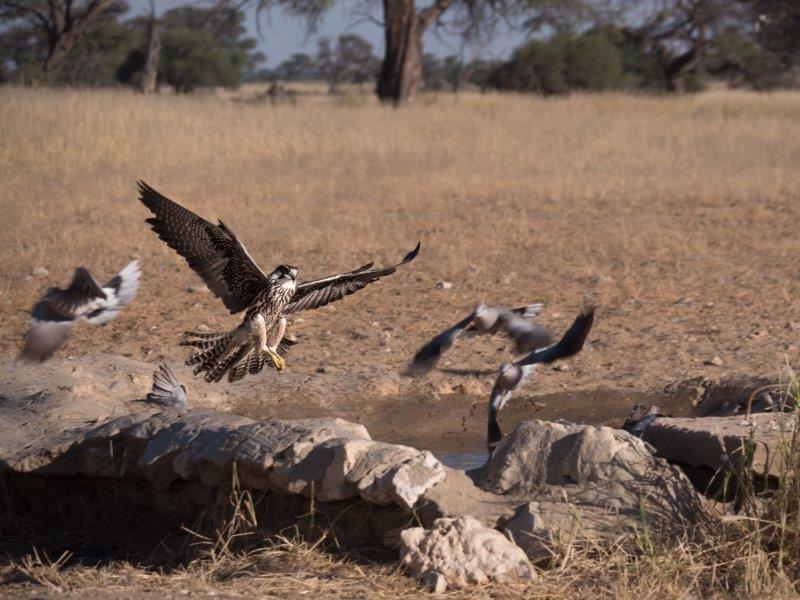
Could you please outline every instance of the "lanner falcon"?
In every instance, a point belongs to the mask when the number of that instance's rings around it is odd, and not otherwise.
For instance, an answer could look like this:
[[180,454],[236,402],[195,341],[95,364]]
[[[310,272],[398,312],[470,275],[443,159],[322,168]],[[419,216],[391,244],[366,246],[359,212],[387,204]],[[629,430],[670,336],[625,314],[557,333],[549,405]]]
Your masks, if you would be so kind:
[[179,253],[232,314],[245,311],[243,322],[236,329],[221,333],[202,333],[186,332],[182,343],[197,350],[187,361],[187,365],[196,365],[194,373],[205,372],[205,382],[218,382],[227,373],[229,382],[237,381],[248,373],[255,374],[262,370],[268,357],[271,364],[280,372],[286,367],[281,354],[289,344],[283,338],[286,328],[286,315],[303,310],[316,309],[353,293],[384,276],[394,273],[398,267],[413,260],[418,255],[419,244],[397,264],[375,269],[372,262],[346,273],[297,284],[298,269],[283,263],[268,275],[261,270],[231,230],[220,221],[214,225],[165,197],[146,184],[139,181],[140,200],[155,216],[146,220],[162,240]]

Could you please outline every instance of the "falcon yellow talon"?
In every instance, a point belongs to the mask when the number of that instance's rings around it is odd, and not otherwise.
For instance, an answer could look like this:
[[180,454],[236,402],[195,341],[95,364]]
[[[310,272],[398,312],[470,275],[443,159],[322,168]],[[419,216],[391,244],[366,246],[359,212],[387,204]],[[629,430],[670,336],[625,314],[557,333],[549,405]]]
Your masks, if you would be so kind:
[[268,353],[271,359],[273,365],[278,372],[282,372],[285,368],[285,360],[281,356],[274,352],[268,349]]

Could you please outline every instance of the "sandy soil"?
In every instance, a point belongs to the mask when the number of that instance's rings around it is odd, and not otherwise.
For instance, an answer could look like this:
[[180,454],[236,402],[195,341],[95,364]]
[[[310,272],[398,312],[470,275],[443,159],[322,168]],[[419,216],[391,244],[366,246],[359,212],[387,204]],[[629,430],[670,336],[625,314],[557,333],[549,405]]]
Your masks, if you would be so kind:
[[[371,397],[432,404],[452,389],[463,393],[445,401],[467,405],[488,392],[495,369],[510,354],[489,339],[464,344],[442,361],[443,370],[416,388],[396,376],[421,343],[471,310],[480,301],[518,305],[540,300],[547,306],[540,320],[559,333],[587,300],[599,304],[595,328],[583,353],[564,370],[543,369],[527,389],[525,403],[572,395],[585,401],[587,390],[615,390],[620,403],[678,381],[718,379],[732,375],[777,375],[783,364],[798,364],[800,244],[796,233],[800,215],[800,94],[719,92],[673,99],[606,95],[549,100],[510,96],[434,96],[400,112],[364,102],[277,106],[235,103],[216,97],[147,97],[116,91],[58,91],[0,88],[0,357],[18,353],[30,308],[48,285],[67,283],[75,266],[85,265],[103,280],[135,257],[141,260],[145,278],[137,301],[111,325],[94,329],[79,327],[59,355],[63,357],[108,353],[149,361],[182,361],[187,353],[177,345],[180,332],[201,326],[220,331],[238,323],[143,222],[149,213],[136,201],[135,181],[140,178],[208,219],[219,217],[231,226],[265,270],[283,261],[299,266],[302,278],[321,276],[372,261],[395,261],[421,239],[420,257],[398,273],[337,304],[293,318],[289,331],[300,341],[288,357],[289,378],[265,372],[229,394],[244,399],[232,407],[253,416],[300,416],[332,410],[352,393],[348,414],[364,405],[363,418],[380,419],[379,409],[367,410]],[[104,590],[109,583],[94,572],[74,589]],[[311,389],[319,402],[294,404],[286,399]],[[184,583],[147,575],[179,595]],[[317,579],[312,586],[297,582],[291,594],[318,593]],[[42,593],[42,586],[9,588],[9,593]],[[145,593],[151,584],[138,582],[123,595]],[[390,580],[407,594],[417,593],[413,585]],[[312,576],[340,584],[342,574]],[[409,419],[403,436],[422,429]],[[454,283],[449,291],[435,288],[442,279]],[[639,598],[651,587],[648,575],[641,585]],[[378,582],[386,571],[365,569]]]
[[[181,331],[203,324],[214,331],[237,324],[176,255],[143,223],[149,213],[137,202],[134,181],[140,177],[207,218],[223,217],[265,269],[282,260],[300,266],[301,278],[324,275],[367,262],[395,260],[421,240],[420,258],[398,273],[337,304],[293,318],[289,331],[300,341],[287,360],[291,373],[396,373],[428,337],[467,313],[477,301],[517,304],[544,301],[542,321],[560,333],[587,297],[601,306],[586,351],[565,371],[542,371],[534,384],[536,392],[603,387],[646,389],[693,377],[717,378],[730,373],[777,374],[782,362],[797,362],[800,303],[797,298],[800,131],[800,96],[727,93],[672,99],[601,96],[549,101],[527,98],[477,97],[447,98],[399,112],[378,107],[276,108],[238,105],[209,98],[143,98],[115,92],[56,92],[3,89],[0,116],[4,137],[1,165],[4,252],[0,258],[0,354],[15,355],[26,326],[25,312],[48,285],[66,283],[76,265],[84,265],[104,279],[135,256],[141,258],[145,279],[138,300],[115,323],[101,329],[77,328],[61,356],[108,352],[152,360],[182,361],[186,352],[176,344]],[[485,391],[498,364],[509,355],[487,339],[462,345],[441,366],[482,370]],[[456,387],[465,377],[447,372],[431,380]],[[452,290],[435,289],[439,280],[452,281]],[[49,276],[31,276],[35,267],[47,267]],[[705,364],[718,355],[723,366]]]

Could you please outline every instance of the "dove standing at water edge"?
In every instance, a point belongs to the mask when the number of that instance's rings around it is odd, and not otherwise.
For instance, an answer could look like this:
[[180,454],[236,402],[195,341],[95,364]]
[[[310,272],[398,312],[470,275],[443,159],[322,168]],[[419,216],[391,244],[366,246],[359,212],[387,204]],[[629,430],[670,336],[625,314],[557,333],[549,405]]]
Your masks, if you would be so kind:
[[497,414],[508,402],[513,392],[521,388],[526,379],[535,371],[539,364],[545,363],[551,363],[557,360],[573,356],[581,351],[593,323],[595,307],[588,307],[578,316],[559,342],[551,346],[536,350],[527,356],[516,362],[502,364],[491,393],[488,412],[487,448],[491,456],[503,436],[497,421]]
[[138,261],[133,261],[105,284],[101,286],[86,268],[80,267],[76,269],[72,282],[64,289],[53,287],[48,288],[41,300],[35,305],[31,315],[30,325],[21,357],[28,360],[43,361],[50,357],[65,341],[71,328],[81,320],[93,325],[102,325],[114,319],[134,298],[138,290],[140,275]]
[[196,365],[195,373],[204,372],[206,382],[217,382],[227,373],[229,383],[243,378],[247,373],[259,373],[269,359],[270,364],[281,372],[286,364],[279,352],[286,327],[286,315],[298,311],[319,308],[355,292],[385,276],[394,273],[398,267],[413,260],[419,251],[419,244],[397,264],[375,269],[372,262],[345,273],[302,283],[297,283],[298,269],[282,263],[269,276],[261,270],[231,230],[221,222],[214,225],[165,197],[143,182],[139,182],[140,200],[155,216],[146,220],[162,240],[181,255],[231,313],[245,312],[243,321],[237,328],[227,332],[210,334],[187,332],[183,344],[196,348],[197,352],[187,360],[187,364]]
[[645,404],[640,402],[634,406],[622,427],[622,429],[641,439],[647,427],[658,417],[662,416],[658,407],[654,405],[645,410]]

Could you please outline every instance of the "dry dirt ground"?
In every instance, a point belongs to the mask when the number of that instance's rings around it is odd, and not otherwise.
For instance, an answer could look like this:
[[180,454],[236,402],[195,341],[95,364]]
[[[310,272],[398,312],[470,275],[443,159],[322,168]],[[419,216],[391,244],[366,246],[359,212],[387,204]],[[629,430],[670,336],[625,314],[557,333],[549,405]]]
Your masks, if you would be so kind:
[[[59,356],[111,353],[147,360],[184,360],[178,334],[201,325],[217,331],[237,324],[180,259],[143,223],[149,212],[138,202],[135,181],[140,178],[206,218],[223,218],[265,270],[283,261],[299,266],[301,279],[325,275],[369,262],[394,262],[421,240],[422,252],[412,264],[340,303],[293,318],[289,330],[299,341],[287,359],[292,373],[378,377],[398,373],[425,339],[468,312],[479,301],[517,305],[544,301],[543,322],[560,332],[587,299],[600,305],[588,347],[565,371],[542,370],[529,388],[532,395],[599,388],[646,390],[692,378],[718,379],[728,375],[777,375],[781,365],[798,363],[800,246],[800,93],[713,92],[685,97],[576,96],[558,100],[494,95],[430,96],[398,111],[363,98],[292,105],[235,102],[215,96],[147,97],[121,91],[59,91],[1,88],[0,103],[0,356],[14,356],[20,347],[29,309],[47,286],[67,283],[75,266],[83,265],[105,279],[134,257],[141,259],[144,276],[139,298],[114,323],[102,328],[78,327]],[[483,391],[506,354],[485,340],[461,345],[442,362],[445,368],[482,371]],[[265,398],[285,384],[273,372],[245,384],[262,387]],[[473,379],[450,371],[431,377],[431,390]],[[453,283],[449,291],[435,288],[442,279]],[[36,267],[45,267],[50,275],[35,276]]]

